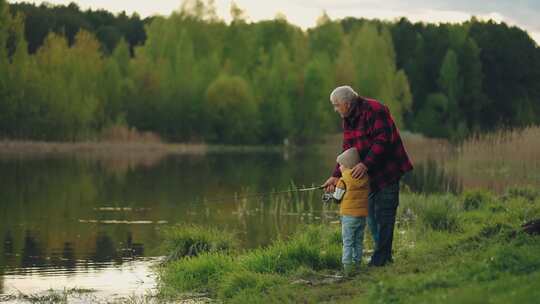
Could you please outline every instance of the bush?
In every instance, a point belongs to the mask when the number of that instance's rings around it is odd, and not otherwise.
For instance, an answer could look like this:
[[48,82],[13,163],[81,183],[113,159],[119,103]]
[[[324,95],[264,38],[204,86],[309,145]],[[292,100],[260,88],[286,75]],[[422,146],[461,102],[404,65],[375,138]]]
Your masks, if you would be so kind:
[[193,225],[186,226],[175,226],[163,231],[164,244],[166,252],[170,252],[167,261],[176,260],[180,258],[199,255],[206,252],[228,252],[237,248],[238,244],[234,235],[225,231],[209,228],[204,228]]
[[474,210],[478,209],[492,201],[492,197],[491,193],[485,190],[481,190],[471,190],[465,191],[462,195],[462,203],[463,209],[467,211]]

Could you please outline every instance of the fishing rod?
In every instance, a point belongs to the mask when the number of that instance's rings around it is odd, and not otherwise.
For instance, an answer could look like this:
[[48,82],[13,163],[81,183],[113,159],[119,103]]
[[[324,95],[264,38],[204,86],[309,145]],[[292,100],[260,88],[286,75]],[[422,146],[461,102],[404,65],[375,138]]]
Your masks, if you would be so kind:
[[235,201],[244,199],[251,198],[263,197],[273,195],[284,194],[296,192],[307,192],[321,189],[325,188],[322,186],[316,186],[312,187],[306,188],[287,190],[281,191],[277,191],[262,193],[257,193],[240,196],[229,197],[225,198],[221,198],[209,200],[201,200],[198,202],[202,202],[206,203],[210,202],[212,203],[216,202],[229,201],[233,200]]

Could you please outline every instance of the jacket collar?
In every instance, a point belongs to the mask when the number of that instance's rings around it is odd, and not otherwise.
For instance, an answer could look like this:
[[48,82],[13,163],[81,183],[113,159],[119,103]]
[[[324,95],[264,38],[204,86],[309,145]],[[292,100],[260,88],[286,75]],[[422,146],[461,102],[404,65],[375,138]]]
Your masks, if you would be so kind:
[[351,105],[350,113],[344,120],[345,125],[351,127],[358,125],[358,121],[364,109],[365,101],[362,97],[359,96]]

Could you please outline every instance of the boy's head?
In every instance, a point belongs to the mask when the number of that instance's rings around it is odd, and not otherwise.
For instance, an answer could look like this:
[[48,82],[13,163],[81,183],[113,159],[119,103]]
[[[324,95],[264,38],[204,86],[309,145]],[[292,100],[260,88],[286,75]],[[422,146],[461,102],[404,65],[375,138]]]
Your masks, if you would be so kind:
[[339,155],[338,155],[337,159],[337,163],[338,163],[342,166],[347,169],[351,169],[357,164],[360,162],[359,155],[356,148],[353,147],[345,151]]

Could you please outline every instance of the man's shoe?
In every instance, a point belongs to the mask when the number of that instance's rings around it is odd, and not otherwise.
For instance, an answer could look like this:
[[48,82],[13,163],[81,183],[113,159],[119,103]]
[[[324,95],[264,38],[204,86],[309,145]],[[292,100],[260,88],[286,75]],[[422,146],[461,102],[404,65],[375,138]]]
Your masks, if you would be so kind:
[[370,267],[382,267],[387,265],[393,263],[393,259],[392,259],[381,262],[377,263],[376,263],[372,260],[371,259],[367,266]]

